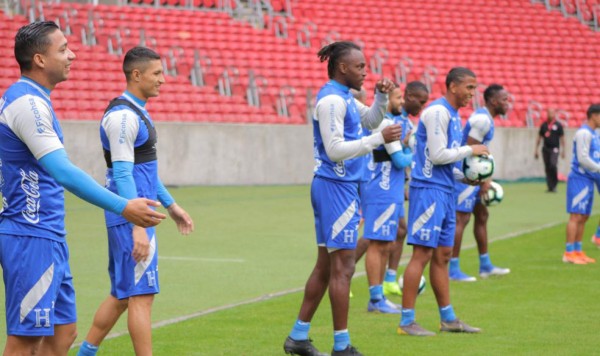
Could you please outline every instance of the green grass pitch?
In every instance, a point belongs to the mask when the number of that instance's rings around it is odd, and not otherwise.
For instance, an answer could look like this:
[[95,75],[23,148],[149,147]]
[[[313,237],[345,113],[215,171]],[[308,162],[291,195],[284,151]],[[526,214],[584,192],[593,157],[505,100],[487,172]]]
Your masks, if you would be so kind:
[[[153,334],[155,355],[281,355],[283,342],[295,319],[302,297],[301,289],[314,264],[316,252],[308,186],[273,186],[269,187],[197,187],[170,189],[175,198],[194,218],[197,230],[189,237],[180,236],[171,220],[158,226],[161,293],[156,298],[153,310],[153,321],[158,325]],[[597,316],[595,302],[598,265],[575,266],[563,264],[560,260],[564,245],[565,224],[565,184],[560,185],[558,194],[546,194],[542,183],[505,183],[505,201],[490,210],[490,252],[494,263],[513,270],[507,277],[466,284],[451,283],[452,300],[459,317],[485,330],[481,335],[440,335],[425,339],[397,336],[395,330],[400,317],[366,313],[368,294],[363,262],[359,263],[353,284],[349,327],[353,344],[367,355],[425,354],[430,355],[499,355],[516,354],[539,355],[577,355],[597,353],[596,334]],[[67,225],[72,267],[77,291],[79,342],[84,338],[96,309],[109,291],[107,271],[107,248],[102,211],[69,195],[67,201]],[[331,317],[329,302],[326,296],[313,322],[311,336],[322,351],[330,352],[332,344]],[[110,338],[103,343],[99,355],[133,355],[124,317],[114,328]],[[425,327],[435,331],[439,318],[432,291],[429,285],[426,291],[417,301],[417,319]],[[478,263],[470,225],[465,236],[461,264],[466,273],[477,274]],[[600,251],[592,248],[589,238],[599,218],[595,216],[588,222],[583,246],[592,257],[600,258]],[[0,331],[5,334],[5,325],[2,321]],[[594,214],[600,205],[594,204]]]

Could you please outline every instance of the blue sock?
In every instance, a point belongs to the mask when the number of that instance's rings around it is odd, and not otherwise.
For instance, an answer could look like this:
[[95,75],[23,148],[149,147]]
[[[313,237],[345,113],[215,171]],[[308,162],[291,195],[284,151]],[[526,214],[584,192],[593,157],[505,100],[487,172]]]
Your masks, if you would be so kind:
[[382,285],[377,285],[369,287],[370,298],[372,303],[378,302],[379,300],[383,299],[383,289]]
[[385,282],[395,282],[397,273],[396,270],[391,269],[387,269],[384,279]]
[[410,309],[402,308],[401,313],[401,320],[400,324],[401,326],[405,326],[410,324],[415,321],[415,309]]
[[595,235],[595,237],[599,237],[600,239],[600,224],[597,228]]
[[310,322],[304,322],[300,320],[297,320],[290,334],[288,335],[293,339],[299,341],[304,340],[308,340],[308,334],[310,327]]
[[334,350],[337,351],[341,351],[347,348],[350,343],[350,338],[349,333],[347,329],[344,330],[334,331]]
[[457,319],[452,306],[450,303],[450,305],[443,307],[439,308],[441,320],[444,322],[451,322]]
[[574,250],[574,243],[566,243],[566,252],[569,253],[573,252]]
[[479,254],[480,266],[480,267],[485,268],[490,268],[493,266],[491,262],[491,260],[488,253],[480,255]]
[[455,258],[451,258],[449,264],[449,269],[451,272],[454,271],[458,271],[460,270],[459,263],[459,258],[457,257]]
[[86,341],[84,341],[81,346],[77,354],[77,356],[95,356],[97,352],[99,347],[91,344]]
[[580,240],[579,242],[575,242],[574,245],[574,251],[579,252],[583,251],[582,250],[582,243]]

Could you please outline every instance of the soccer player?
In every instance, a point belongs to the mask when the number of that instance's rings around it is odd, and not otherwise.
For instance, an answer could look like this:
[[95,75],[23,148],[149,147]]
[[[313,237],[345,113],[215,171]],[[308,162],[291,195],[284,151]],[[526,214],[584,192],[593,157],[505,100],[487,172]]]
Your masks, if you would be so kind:
[[[403,192],[404,180],[404,169],[412,162],[412,151],[407,145],[403,146],[398,140],[378,147],[370,155],[367,172],[371,175],[369,181],[361,182],[360,189],[361,204],[364,220],[364,235],[362,240],[368,241],[365,264],[369,286],[370,299],[367,310],[373,312],[399,314],[400,310],[388,303],[383,294],[383,276],[387,263],[390,246],[396,238],[399,219],[404,216],[404,196]],[[402,121],[399,114],[402,103],[402,88],[396,87],[389,94],[388,111],[385,118],[378,127],[370,132],[379,132],[383,128],[395,123],[402,125],[402,134],[406,134],[408,127],[407,123]]]
[[328,61],[327,69],[330,80],[319,90],[313,121],[315,165],[315,175],[311,188],[311,198],[314,212],[318,251],[317,262],[305,286],[304,297],[297,320],[284,344],[284,351],[289,354],[306,355],[320,355],[319,351],[314,347],[308,337],[311,320],[326,290],[329,289],[334,328],[334,344],[332,355],[361,355],[351,344],[347,326],[350,283],[355,268],[354,253],[357,237],[359,197],[358,185],[366,165],[365,155],[382,144],[399,140],[401,133],[400,125],[393,125],[366,137],[362,128],[374,129],[382,122],[387,104],[387,94],[393,87],[393,83],[385,78],[376,83],[377,92],[371,108],[365,106],[352,97],[349,88],[360,89],[366,76],[366,63],[364,55],[358,46],[352,42],[342,41],[327,45],[318,52],[320,61]]
[[571,170],[567,182],[567,211],[570,215],[566,231],[566,248],[562,260],[566,263],[580,264],[595,263],[595,259],[588,257],[582,250],[582,239],[586,221],[591,213],[594,193],[594,181],[600,173],[600,139],[594,130],[600,127],[600,104],[592,104],[587,111],[587,122],[580,127],[575,134],[573,142],[573,156],[571,164]]
[[423,111],[416,133],[416,145],[409,189],[408,244],[413,245],[413,254],[405,270],[401,320],[397,333],[418,336],[430,336],[435,334],[423,328],[415,322],[415,307],[420,279],[427,264],[431,261],[430,272],[430,280],[439,308],[441,319],[441,331],[474,333],[481,330],[466,324],[457,318],[450,302],[448,266],[452,251],[455,227],[455,208],[456,202],[453,194],[455,177],[465,179],[456,167],[455,163],[469,156],[488,154],[487,146],[481,144],[461,146],[462,133],[458,109],[467,105],[472,98],[477,84],[475,75],[469,68],[457,67],[450,70],[446,78],[447,91],[445,96],[433,102]]
[[[418,81],[408,82],[404,92],[401,111],[397,110],[392,112],[393,115],[401,120],[403,127],[403,144],[407,147],[414,128],[408,115],[417,116],[421,111],[429,99],[429,93],[426,86],[422,83]],[[404,210],[398,222],[398,229],[396,237],[396,241],[392,244],[389,255],[387,268],[383,282],[383,291],[384,295],[402,295],[399,285],[396,280],[397,272],[402,254],[405,239],[407,230],[406,221],[404,217]],[[402,174],[404,180],[406,177],[406,169]],[[404,182],[403,187],[400,193],[404,196]]]
[[[491,183],[491,179],[482,182],[479,186],[469,185],[456,181],[455,194],[457,200],[456,211],[456,228],[453,251],[449,266],[449,280],[469,282],[476,281],[476,277],[467,275],[460,270],[459,258],[464,229],[469,222],[472,212],[474,215],[474,235],[478,248],[480,265],[479,274],[482,279],[494,275],[507,275],[511,269],[494,266],[491,261],[488,251],[487,222],[489,214],[486,206],[482,199],[486,198]],[[461,145],[483,144],[489,147],[494,134],[494,117],[506,114],[509,108],[508,93],[501,85],[491,84],[484,92],[485,106],[475,111],[468,120],[463,132]]]
[[127,200],[108,191],[71,163],[64,148],[61,128],[52,107],[50,93],[58,83],[67,80],[75,55],[68,47],[67,40],[54,22],[35,22],[20,28],[16,34],[14,51],[22,77],[6,91],[0,100],[0,183],[3,201],[0,216],[0,259],[5,287],[7,339],[3,355],[66,355],[76,336],[76,317],[75,296],[69,264],[69,254],[64,223],[64,188],[86,201],[122,216],[136,225],[147,227],[158,224],[166,215],[151,210],[148,206],[159,206],[158,202],[147,199]]
[[[180,233],[186,235],[193,231],[194,224],[188,213],[177,204],[162,183],[157,170],[156,129],[145,107],[148,100],[159,95],[159,90],[164,81],[163,69],[160,56],[152,50],[144,47],[134,47],[124,56],[123,69],[127,84],[126,91],[110,103],[101,122],[100,135],[107,166],[107,186],[109,190],[127,198],[142,197],[159,200],[175,222]],[[128,311],[128,328],[136,355],[152,355],[151,326],[151,308],[155,294],[159,293],[157,240],[154,228],[145,228],[128,224],[124,219],[107,210],[105,214],[109,244],[109,273],[111,281],[111,293],[97,310],[91,327],[77,355],[84,356],[95,355],[100,344],[124,311]]]

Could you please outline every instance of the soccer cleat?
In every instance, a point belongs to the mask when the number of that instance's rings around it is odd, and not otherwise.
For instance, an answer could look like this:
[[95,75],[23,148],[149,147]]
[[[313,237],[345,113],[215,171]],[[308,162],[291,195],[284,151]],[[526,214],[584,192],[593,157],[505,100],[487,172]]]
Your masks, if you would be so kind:
[[385,282],[384,280],[383,285],[383,292],[385,296],[395,295],[398,296],[402,296],[402,292],[399,285],[396,281],[390,282]]
[[387,314],[401,314],[401,310],[397,308],[396,304],[390,303],[393,305],[391,305],[386,301],[388,300],[384,298],[374,303],[370,301],[369,300],[368,307],[368,312],[371,312]]
[[505,275],[510,273],[510,269],[506,268],[502,268],[494,266],[491,266],[491,268],[486,267],[482,268],[480,268],[480,272],[479,273],[481,278],[487,278],[491,276],[498,276]]
[[288,336],[286,339],[283,347],[286,354],[304,356],[327,356],[327,354],[319,352],[314,346],[311,339],[305,340],[295,340]]
[[388,299],[385,299],[386,304],[390,307],[396,309],[401,310],[402,306],[399,304],[394,303]]
[[594,235],[593,235],[591,239],[592,243],[597,247],[600,248],[600,237],[598,237]]
[[354,296],[351,290],[349,292],[349,298],[353,298]]
[[562,261],[565,263],[569,263],[581,265],[586,264],[588,263],[586,262],[579,257],[575,252],[566,252],[563,254]]
[[450,280],[454,281],[463,282],[472,282],[476,281],[476,277],[470,276],[466,274],[460,270],[454,270],[456,271],[451,271],[449,272],[449,276]]
[[333,350],[331,355],[334,356],[336,355],[341,356],[362,356],[364,355],[357,350],[357,349],[350,345],[348,345],[346,349],[339,351]]
[[436,334],[421,327],[420,325],[413,321],[413,322],[405,326],[399,325],[397,329],[397,333],[400,335],[419,336],[435,336]]
[[574,253],[582,260],[587,263],[595,263],[596,261],[597,260],[588,256],[582,251],[575,251]]
[[452,332],[473,333],[477,333],[481,332],[481,328],[472,327],[463,322],[457,318],[451,322],[443,322],[442,320],[440,327],[440,331],[445,332]]

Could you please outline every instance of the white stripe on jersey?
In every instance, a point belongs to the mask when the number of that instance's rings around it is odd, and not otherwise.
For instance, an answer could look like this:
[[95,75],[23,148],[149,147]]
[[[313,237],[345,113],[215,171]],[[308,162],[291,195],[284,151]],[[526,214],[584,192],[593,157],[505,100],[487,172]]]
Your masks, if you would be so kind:
[[573,198],[572,207],[573,208],[577,205],[587,196],[589,191],[589,187],[586,187],[583,189]]
[[20,307],[20,322],[22,323],[31,310],[35,307],[46,293],[51,285],[53,279],[54,267],[54,263],[52,263],[48,269],[44,273],[31,289],[30,289],[21,302]]
[[342,215],[337,219],[333,226],[332,235],[333,240],[347,225],[355,214],[356,212],[356,202],[357,201],[353,200]]
[[430,220],[433,215],[436,206],[436,202],[434,202],[424,213],[419,216],[413,224],[412,229],[412,235],[415,235],[417,231],[418,231]]
[[373,233],[377,232],[389,219],[393,214],[396,208],[396,204],[392,203],[374,222]]
[[143,276],[146,270],[152,261],[156,253],[156,242],[155,235],[153,235],[150,241],[150,249],[149,254],[146,259],[137,263],[135,267],[135,285],[138,285],[137,284]]
[[462,204],[473,192],[476,188],[475,186],[469,186],[461,192],[458,197],[458,205]]

